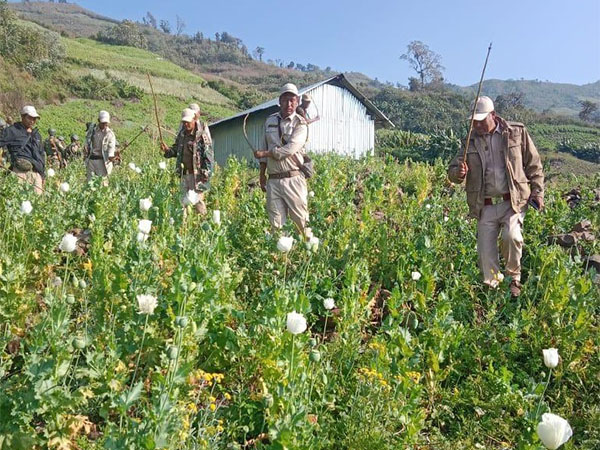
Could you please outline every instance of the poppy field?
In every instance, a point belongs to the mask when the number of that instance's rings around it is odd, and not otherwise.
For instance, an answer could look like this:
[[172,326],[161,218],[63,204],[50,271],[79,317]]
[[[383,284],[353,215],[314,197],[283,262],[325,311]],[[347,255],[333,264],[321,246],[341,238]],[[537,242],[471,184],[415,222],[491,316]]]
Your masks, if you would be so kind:
[[[231,449],[254,448],[293,449],[544,449],[600,449],[600,294],[598,274],[584,264],[586,255],[600,252],[597,239],[568,250],[549,242],[549,236],[569,231],[579,221],[589,219],[592,230],[600,231],[600,210],[591,190],[583,189],[579,204],[568,206],[562,186],[548,187],[545,212],[529,211],[524,223],[523,292],[518,299],[510,298],[507,278],[495,290],[482,286],[477,265],[476,223],[468,220],[464,189],[447,183],[444,164],[401,163],[376,157],[354,160],[332,155],[315,157],[317,175],[309,181],[310,241],[306,243],[289,224],[284,239],[270,231],[257,171],[236,160],[216,169],[207,198],[208,215],[201,217],[182,204],[172,160],[162,161],[158,153],[139,148],[114,170],[107,187],[98,179],[86,184],[83,162],[76,162],[47,178],[44,195],[38,196],[11,176],[2,176],[0,195],[0,449]],[[600,187],[599,174],[586,180],[568,179],[573,186]],[[548,412],[566,420],[573,435],[564,443],[567,427]]]

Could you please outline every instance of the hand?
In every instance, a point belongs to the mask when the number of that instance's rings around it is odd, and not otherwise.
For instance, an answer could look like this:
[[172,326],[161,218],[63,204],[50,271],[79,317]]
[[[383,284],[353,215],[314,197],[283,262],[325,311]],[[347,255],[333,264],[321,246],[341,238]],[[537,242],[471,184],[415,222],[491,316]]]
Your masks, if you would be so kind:
[[266,192],[266,184],[267,180],[266,173],[260,173],[259,179],[259,183],[262,191],[265,192]]
[[270,152],[269,151],[265,151],[257,150],[253,152],[255,157],[255,158],[259,159],[268,157],[270,156]]
[[169,150],[169,147],[163,142],[160,143],[161,147],[161,149],[164,153],[165,152]]
[[545,206],[543,197],[537,194],[531,194],[528,201],[537,203],[539,206],[539,210],[543,210]]
[[462,162],[459,167],[458,174],[459,178],[461,178],[461,179],[465,177],[469,169],[468,168],[467,164],[464,162]]

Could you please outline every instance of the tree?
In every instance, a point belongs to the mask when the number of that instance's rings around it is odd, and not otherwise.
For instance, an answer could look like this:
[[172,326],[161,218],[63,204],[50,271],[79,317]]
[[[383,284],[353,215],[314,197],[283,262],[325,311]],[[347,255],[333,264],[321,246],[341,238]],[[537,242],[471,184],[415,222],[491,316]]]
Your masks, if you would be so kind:
[[183,29],[184,30],[186,25],[182,18],[180,16],[176,15],[176,35],[179,36],[183,33]]
[[159,26],[162,31],[167,34],[170,34],[171,32],[171,26],[168,20],[165,20],[161,19],[160,22]]
[[598,112],[598,104],[593,102],[589,100],[584,100],[579,102],[579,104],[582,108],[579,114],[579,119],[586,121],[592,121],[594,113]]
[[258,57],[261,62],[262,62],[262,57],[264,54],[265,50],[263,47],[257,46],[254,52],[255,57]]
[[444,68],[441,64],[441,56],[429,49],[427,45],[420,41],[413,41],[408,44],[406,53],[400,56],[400,59],[406,60],[409,64],[417,73],[419,77],[418,79],[409,78],[409,84],[412,90],[421,90],[425,89],[427,85],[434,83],[439,83],[443,80],[443,76],[442,72]]
[[148,11],[146,14],[146,15],[142,20],[144,24],[150,26],[155,29],[157,29],[158,28],[156,18]]

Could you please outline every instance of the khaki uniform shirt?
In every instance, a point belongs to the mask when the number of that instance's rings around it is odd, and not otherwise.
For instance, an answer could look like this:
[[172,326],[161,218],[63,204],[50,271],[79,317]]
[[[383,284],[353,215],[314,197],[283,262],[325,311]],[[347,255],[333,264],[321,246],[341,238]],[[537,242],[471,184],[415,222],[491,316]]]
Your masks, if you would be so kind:
[[484,187],[484,193],[485,197],[499,197],[509,192],[509,188],[506,173],[506,166],[504,150],[502,144],[502,133],[499,123],[493,133],[484,135],[485,142],[484,153],[485,160]]
[[[307,140],[308,126],[305,119],[294,112],[284,120],[279,112],[269,116],[266,121],[265,126],[265,145],[267,149],[272,152],[273,157],[264,158],[259,161],[267,163],[267,174],[274,174],[294,170],[299,170],[299,166],[304,163],[304,146]],[[297,155],[298,161],[294,158],[290,156]]]

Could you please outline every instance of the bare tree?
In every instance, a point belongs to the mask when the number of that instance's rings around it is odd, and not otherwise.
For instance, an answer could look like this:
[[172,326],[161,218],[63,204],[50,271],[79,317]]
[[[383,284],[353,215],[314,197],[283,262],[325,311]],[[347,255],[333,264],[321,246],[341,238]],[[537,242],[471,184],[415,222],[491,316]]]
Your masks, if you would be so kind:
[[184,29],[185,29],[186,25],[182,18],[180,16],[176,15],[176,35],[179,36],[182,34]]
[[586,121],[592,121],[593,116],[596,111],[598,111],[598,104],[593,102],[589,100],[584,100],[579,102],[579,104],[582,108],[579,114],[579,119]]
[[262,63],[262,57],[264,54],[265,50],[263,47],[257,46],[253,53],[256,58],[257,56]]
[[424,89],[427,84],[438,83],[443,80],[443,76],[442,72],[444,68],[441,64],[441,56],[429,49],[427,45],[420,41],[413,41],[408,44],[406,53],[401,55],[400,59],[406,60],[419,76],[418,83],[411,83],[413,89],[417,87]]

